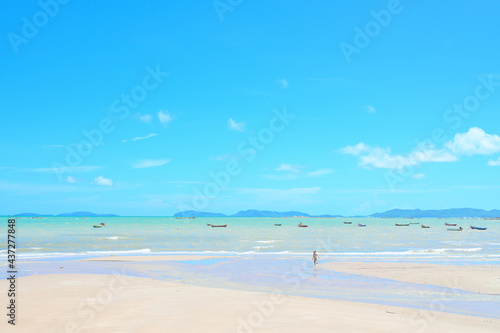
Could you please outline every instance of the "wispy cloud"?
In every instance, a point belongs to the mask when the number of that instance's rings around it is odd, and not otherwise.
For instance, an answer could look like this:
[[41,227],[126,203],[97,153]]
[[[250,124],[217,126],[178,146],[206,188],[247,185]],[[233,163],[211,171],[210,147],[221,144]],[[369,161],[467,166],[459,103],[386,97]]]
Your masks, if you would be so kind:
[[289,84],[287,80],[285,79],[278,79],[278,81],[282,86],[282,87],[286,89],[287,87],[288,89]]
[[100,177],[95,178],[92,183],[98,186],[113,186],[113,182],[111,179],[102,177],[103,176],[98,176]]
[[157,133],[151,133],[146,136],[142,137],[136,137],[132,139],[127,140],[127,139],[122,140],[123,143],[134,141],[148,139],[158,135]]
[[321,177],[330,174],[334,172],[334,170],[325,168],[321,169],[320,169],[310,172],[309,171],[306,175],[306,177]]
[[172,160],[168,159],[158,159],[154,160],[150,159],[143,159],[132,163],[132,168],[137,169],[148,168],[161,166],[166,164],[170,162]]
[[231,130],[242,132],[246,131],[245,130],[245,122],[239,122],[239,123],[235,121],[231,118],[228,121],[228,128]]
[[306,177],[308,178],[321,177],[329,174],[335,171],[331,169],[323,168],[308,172],[304,171],[305,167],[301,165],[286,164],[282,164],[273,170],[280,172],[279,174],[268,174],[261,176],[264,178],[274,180],[295,180]]
[[491,158],[488,162],[488,166],[500,166],[500,156],[497,160],[492,160]]
[[165,111],[165,112],[161,110],[157,113],[159,121],[163,124],[167,124],[171,122],[174,119],[168,111]]
[[274,170],[279,171],[285,171],[297,173],[298,172],[304,167],[300,165],[284,164],[282,164]]
[[65,178],[65,182],[70,183],[77,183],[77,180],[72,176],[68,176]]
[[152,115],[148,114],[145,114],[143,115],[139,113],[136,113],[134,116],[134,117],[142,122],[147,123],[151,123],[153,118]]
[[371,148],[363,143],[362,141],[354,146],[348,146],[340,149],[339,151],[344,154],[347,154],[357,156],[361,155],[370,151]]
[[375,113],[376,111],[375,107],[374,107],[370,105],[364,105],[363,108],[366,112],[371,113]]

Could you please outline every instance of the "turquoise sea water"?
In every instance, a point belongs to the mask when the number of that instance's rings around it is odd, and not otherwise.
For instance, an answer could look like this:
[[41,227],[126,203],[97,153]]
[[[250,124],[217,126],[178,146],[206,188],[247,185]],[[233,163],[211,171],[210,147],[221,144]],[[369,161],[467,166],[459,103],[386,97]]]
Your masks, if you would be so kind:
[[[277,293],[311,297],[347,300],[436,310],[437,299],[441,311],[496,318],[500,318],[500,296],[474,293],[452,288],[398,282],[394,280],[342,273],[313,267],[311,257],[313,249],[318,251],[321,263],[334,260],[347,261],[415,262],[462,265],[479,264],[499,265],[500,261],[500,221],[472,219],[435,219],[313,218],[211,218],[179,219],[164,217],[65,218],[64,217],[35,219],[27,218],[16,219],[16,231],[18,276],[38,274],[78,273],[119,274],[182,282],[195,285]],[[222,255],[226,258],[196,260],[137,262],[114,262],[82,261],[77,259],[115,255],[158,255],[163,254],[183,254]],[[6,250],[6,233],[2,232],[0,252],[0,267],[7,265]],[[460,232],[447,230],[444,222],[455,223],[465,229]],[[486,231],[470,230],[469,225],[488,227]],[[227,224],[227,228],[212,228],[206,224]],[[420,223],[398,228],[394,223]],[[456,281],[448,281],[447,285],[458,286],[460,281],[458,276]],[[298,222],[306,223],[308,228],[298,228]],[[107,225],[102,228],[92,228],[102,222]],[[429,229],[421,229],[421,224],[430,225]],[[357,227],[358,222],[367,227]],[[353,221],[350,225],[343,221]]]
[[[324,258],[331,257],[337,260],[359,259],[419,261],[452,261],[456,263],[500,263],[500,220],[460,219],[427,219],[323,218],[213,218],[179,219],[164,217],[127,217],[95,218],[55,217],[38,219],[24,218],[17,219],[18,255],[20,259],[104,256],[112,254],[229,254],[238,255],[261,254],[285,257],[294,256],[308,256],[316,249]],[[454,223],[464,228],[462,232],[448,231],[445,222]],[[6,253],[6,236],[0,240],[0,256]],[[469,225],[488,227],[486,231],[470,230]],[[227,224],[227,228],[211,228],[206,224]],[[405,227],[396,227],[395,223],[418,223]],[[296,227],[299,221],[310,226],[307,228]],[[107,225],[102,228],[92,228],[101,222]],[[431,229],[423,229],[420,224],[430,225]],[[358,227],[357,223],[366,224],[366,227]],[[353,221],[350,225],[342,222]]]

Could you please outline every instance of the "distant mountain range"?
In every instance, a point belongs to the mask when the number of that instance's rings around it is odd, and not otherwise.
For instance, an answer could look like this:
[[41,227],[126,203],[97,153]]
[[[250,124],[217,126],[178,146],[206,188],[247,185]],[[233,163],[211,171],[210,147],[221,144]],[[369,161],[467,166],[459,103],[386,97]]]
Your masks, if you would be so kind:
[[11,216],[22,217],[26,217],[24,216],[33,217],[55,217],[53,216],[60,217],[116,217],[120,215],[110,214],[98,214],[91,212],[87,212],[81,211],[83,212],[64,213],[56,215],[50,214],[25,213],[17,214]]
[[[424,210],[416,209],[412,210],[400,209],[394,209],[381,213],[377,213],[364,217],[387,218],[421,218],[430,217],[435,218],[480,217],[492,218],[495,217],[500,217],[500,210],[489,210],[466,208],[453,208],[455,209],[431,210]],[[311,215],[307,213],[297,211],[279,212],[275,211],[253,210],[249,210],[241,211],[235,214],[229,215],[220,213],[204,212],[190,210],[181,212],[175,214],[174,217],[264,217],[292,217],[296,216],[313,217],[345,217],[341,215]],[[99,214],[91,212],[86,212],[81,212],[63,213],[58,215],[48,214],[24,213],[12,215],[18,217],[38,217],[42,216],[49,217],[110,217],[116,217],[120,215],[112,214]]]

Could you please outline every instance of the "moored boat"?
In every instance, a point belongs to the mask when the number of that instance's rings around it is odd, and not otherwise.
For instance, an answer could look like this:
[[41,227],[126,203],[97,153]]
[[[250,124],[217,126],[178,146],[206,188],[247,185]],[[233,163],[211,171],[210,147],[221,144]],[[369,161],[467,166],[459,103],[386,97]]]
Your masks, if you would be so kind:
[[283,224],[279,224],[275,223],[274,226],[281,226]]
[[300,222],[298,225],[298,227],[308,227],[308,225],[304,225]]
[[461,227],[457,228],[447,228],[448,231],[461,231],[464,229]]
[[342,222],[345,224],[352,224],[352,222]]
[[445,223],[446,226],[457,226],[456,222],[455,224]]
[[358,227],[365,227],[367,226],[359,223],[358,222]]
[[430,228],[430,226],[424,225],[422,223],[421,227],[424,228]]
[[399,226],[409,226],[409,223],[397,223],[394,225]]
[[214,225],[212,224],[209,226],[214,227],[227,227],[227,224],[223,225]]
[[487,228],[485,227],[480,227],[470,226],[471,229],[478,230],[487,230]]

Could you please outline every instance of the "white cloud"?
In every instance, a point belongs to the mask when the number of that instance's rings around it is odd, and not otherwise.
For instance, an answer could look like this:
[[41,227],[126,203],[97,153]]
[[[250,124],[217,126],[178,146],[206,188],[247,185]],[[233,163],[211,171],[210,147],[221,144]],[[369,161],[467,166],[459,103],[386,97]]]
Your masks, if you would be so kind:
[[422,147],[422,146],[416,148],[411,152],[405,156],[401,155],[392,155],[389,148],[383,149],[385,148],[375,147],[371,148],[368,153],[360,157],[360,161],[359,165],[366,168],[374,167],[375,168],[398,169],[402,169],[406,167],[413,166],[426,162],[453,162],[459,160],[456,156],[442,149],[438,150],[431,146]]
[[[500,136],[493,134],[488,134],[483,130],[474,126],[464,133],[457,133],[452,140],[447,141],[442,148],[438,149],[431,144],[421,145],[415,148],[409,153],[405,155],[392,155],[390,148],[371,147],[361,142],[354,146],[348,146],[340,149],[340,153],[359,156],[359,166],[366,168],[402,169],[406,167],[413,166],[423,163],[436,162],[454,162],[459,160],[459,156],[464,155],[489,155],[500,152]],[[487,165],[496,166],[500,161],[490,160]]]
[[65,182],[70,183],[77,183],[76,179],[75,178],[71,176],[67,176],[65,180]]
[[287,80],[285,79],[278,79],[278,81],[285,89],[288,88],[289,84]]
[[360,143],[355,146],[348,146],[340,149],[340,153],[348,154],[356,156],[360,156],[359,161],[359,166],[366,168],[402,169],[411,166],[426,162],[451,162],[459,160],[455,155],[443,149],[436,149],[430,145],[426,146],[422,145],[413,149],[408,155],[392,155],[390,148],[372,147],[368,146],[363,143]]
[[160,159],[156,160],[144,159],[145,160],[140,160],[135,162],[132,164],[132,168],[137,169],[147,168],[161,166],[166,164],[170,162],[172,160],[168,159]]
[[147,123],[151,123],[152,119],[152,115],[148,114],[142,115],[139,113],[138,112],[137,116],[140,121]]
[[419,174],[415,174],[411,176],[415,179],[422,179],[426,178],[426,175],[421,173],[417,173]]
[[157,113],[159,121],[164,124],[167,124],[173,120],[173,118],[168,112],[164,112],[161,110]]
[[493,134],[488,134],[483,130],[477,127],[469,128],[469,131],[465,133],[457,133],[453,139],[444,144],[446,147],[456,154],[461,155],[476,155],[474,154],[489,155],[495,153],[500,152],[500,136]]
[[488,162],[488,166],[500,166],[500,156],[497,160],[492,160],[491,158]]
[[93,184],[100,186],[113,186],[113,181],[110,179],[105,178],[101,176],[98,177],[93,180]]
[[376,110],[373,106],[369,105],[364,105],[363,108],[366,112],[371,113],[375,113],[376,111]]
[[322,168],[324,169],[320,169],[307,173],[306,176],[309,177],[320,177],[334,172],[334,170],[330,169]]
[[354,146],[348,146],[341,149],[340,150],[341,153],[346,154],[357,156],[358,156],[367,152],[370,151],[370,147],[366,145],[362,142],[361,142]]
[[298,172],[304,167],[300,165],[285,164],[281,164],[278,168],[274,169],[277,171],[285,171],[297,173]]
[[241,132],[244,132],[245,130],[245,123],[243,122],[238,123],[236,122],[231,118],[228,121],[228,125],[229,129]]
[[127,140],[125,139],[121,141],[124,143],[134,141],[146,139],[148,139],[158,135],[157,133],[151,133],[146,136],[144,137],[136,137],[132,139]]

